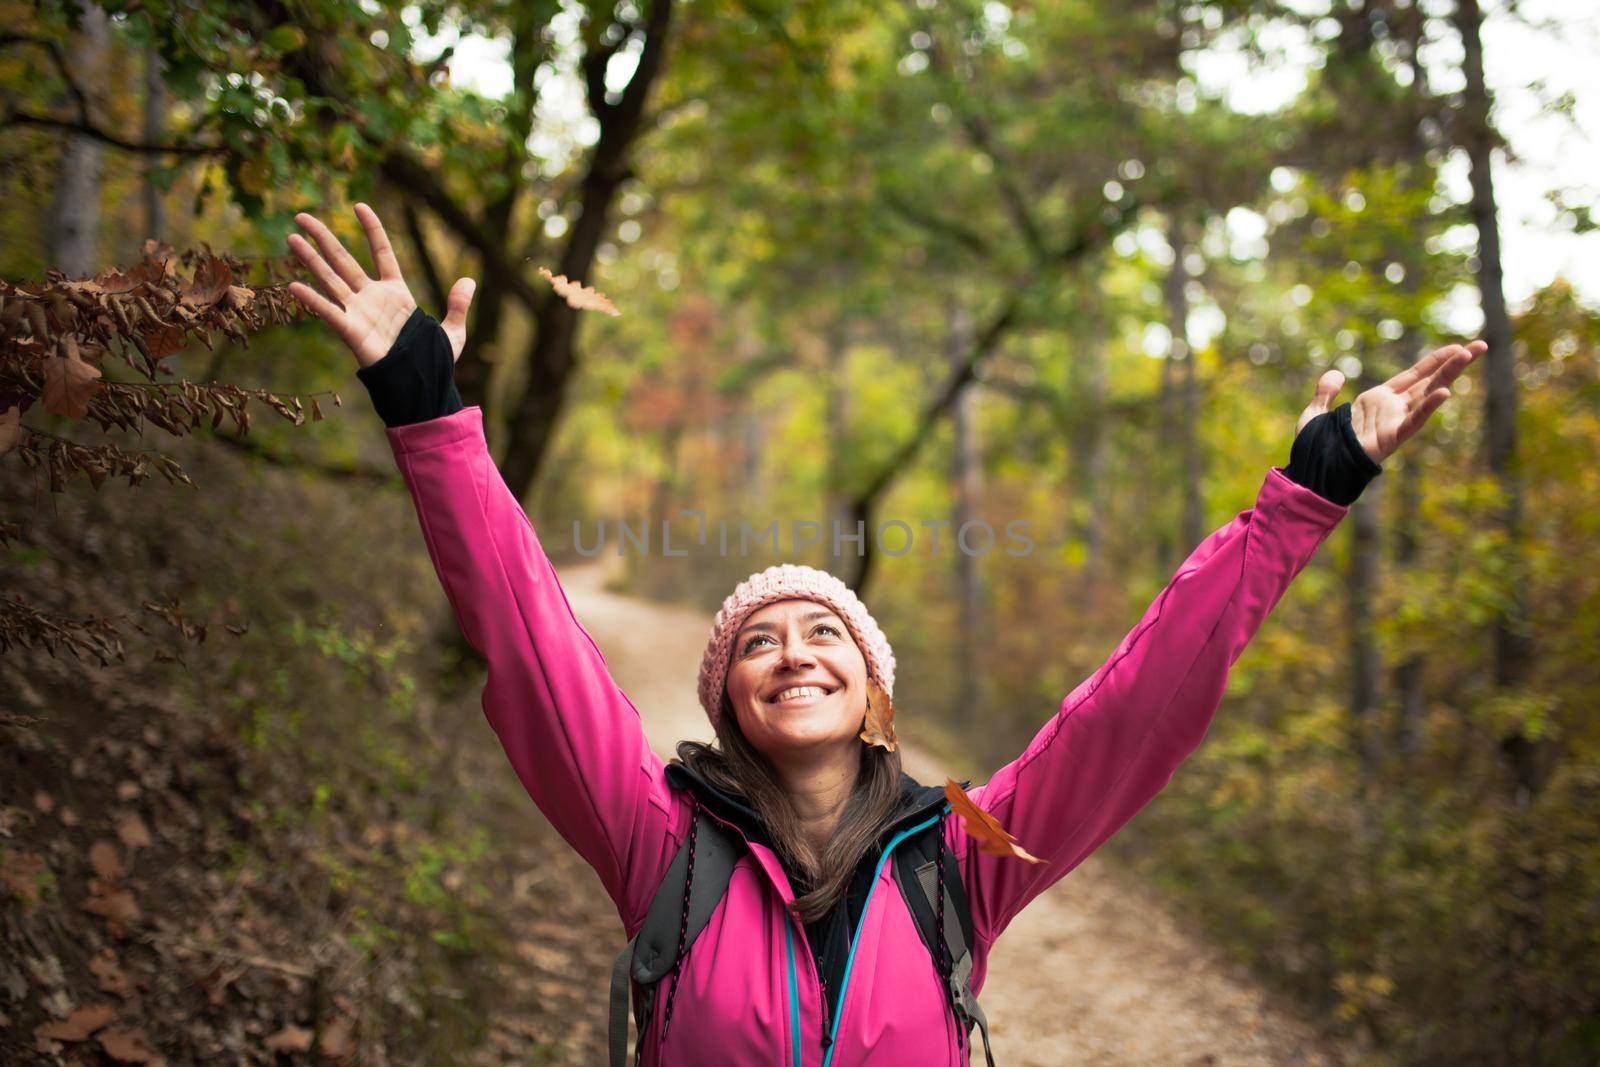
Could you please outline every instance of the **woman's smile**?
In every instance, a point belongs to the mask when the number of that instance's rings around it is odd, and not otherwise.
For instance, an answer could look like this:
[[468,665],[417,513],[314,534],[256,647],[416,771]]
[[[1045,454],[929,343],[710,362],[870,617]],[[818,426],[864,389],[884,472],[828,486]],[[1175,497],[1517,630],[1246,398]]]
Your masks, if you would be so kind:
[[783,707],[798,706],[805,706],[822,701],[833,694],[833,688],[811,685],[798,686],[788,685],[768,699],[768,703]]

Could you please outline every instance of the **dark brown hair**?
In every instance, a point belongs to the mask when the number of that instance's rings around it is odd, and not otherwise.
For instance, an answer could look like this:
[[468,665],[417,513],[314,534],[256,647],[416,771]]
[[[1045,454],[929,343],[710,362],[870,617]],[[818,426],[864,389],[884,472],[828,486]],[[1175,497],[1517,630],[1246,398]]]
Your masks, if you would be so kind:
[[813,922],[828,912],[847,892],[853,871],[891,820],[898,807],[901,772],[900,754],[862,743],[856,782],[820,856],[803,832],[799,813],[768,760],[746,738],[725,692],[714,745],[685,740],[677,744],[677,759],[718,788],[739,796],[758,813],[791,872],[797,873],[795,912],[802,922]]

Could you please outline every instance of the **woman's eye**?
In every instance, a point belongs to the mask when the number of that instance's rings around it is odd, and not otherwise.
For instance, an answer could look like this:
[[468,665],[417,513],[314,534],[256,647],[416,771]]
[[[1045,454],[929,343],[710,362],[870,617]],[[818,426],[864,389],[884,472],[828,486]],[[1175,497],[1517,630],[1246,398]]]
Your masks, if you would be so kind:
[[833,633],[836,636],[840,636],[838,630],[830,624],[822,624],[817,627],[818,630],[826,630]]

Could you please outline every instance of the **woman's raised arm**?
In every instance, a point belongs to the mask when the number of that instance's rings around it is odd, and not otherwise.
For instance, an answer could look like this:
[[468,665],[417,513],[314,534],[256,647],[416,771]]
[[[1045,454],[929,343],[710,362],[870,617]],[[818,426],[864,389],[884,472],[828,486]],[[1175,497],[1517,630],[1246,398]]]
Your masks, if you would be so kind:
[[488,661],[483,708],[525,789],[562,837],[594,867],[630,932],[641,921],[687,819],[665,781],[662,762],[649,747],[636,709],[610,675],[602,653],[576,618],[526,514],[509,489],[487,450],[481,407],[461,407],[448,375],[462,347],[473,282],[457,281],[443,325],[415,309],[375,214],[357,205],[381,278],[373,281],[320,221],[298,215],[327,258],[321,256],[303,239],[290,245],[328,291],[327,298],[297,282],[290,291],[334,328],[356,354],[362,377],[387,425],[387,439],[412,497],[431,559],[466,638]]
[[969,796],[1043,862],[1036,864],[980,851],[969,843],[963,826],[952,833],[974,912],[975,937],[986,948],[1025,905],[1081,862],[1164,788],[1179,765],[1200,745],[1225,690],[1230,668],[1296,576],[1349,510],[1348,504],[1387,456],[1416,431],[1449,395],[1447,386],[1483,349],[1478,342],[1441,350],[1333,412],[1327,408],[1343,381],[1336,370],[1323,376],[1312,403],[1301,416],[1290,469],[1271,467],[1252,508],[1238,514],[1199,544],[1104,664],[1069,694],[1022,754]]

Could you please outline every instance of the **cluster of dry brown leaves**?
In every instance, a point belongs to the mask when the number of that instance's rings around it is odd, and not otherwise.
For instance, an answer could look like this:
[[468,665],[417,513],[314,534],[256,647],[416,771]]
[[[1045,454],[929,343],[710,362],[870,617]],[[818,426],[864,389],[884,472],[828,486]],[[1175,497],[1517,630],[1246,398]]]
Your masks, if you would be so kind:
[[[249,430],[248,400],[255,398],[299,426],[306,418],[300,399],[226,384],[158,380],[173,373],[160,362],[197,340],[209,349],[213,330],[247,347],[250,333],[301,317],[300,307],[283,285],[249,287],[234,283],[244,270],[243,260],[206,251],[175,254],[170,246],[152,239],[144,244],[142,262],[127,272],[111,268],[92,278],[70,279],[51,269],[42,283],[0,281],[0,456],[14,450],[31,467],[48,471],[52,492],[60,492],[71,475],[83,471],[97,488],[108,476],[124,476],[135,486],[153,469],[171,481],[194,484],[172,459],[150,451],[127,452],[111,444],[87,447],[23,425],[20,417],[36,403],[47,413],[96,423],[103,429],[141,430],[148,423],[179,437],[208,420],[214,430],[229,416],[241,434]],[[107,356],[116,356],[146,381],[108,381],[104,376]],[[309,401],[313,420],[324,417],[314,396]],[[192,266],[192,277],[184,279],[173,264]]]
[[[249,286],[236,283],[246,272],[242,259],[214,254],[208,246],[178,254],[167,244],[151,239],[143,245],[141,262],[126,272],[113,267],[91,278],[71,279],[51,269],[42,283],[0,281],[0,457],[12,453],[29,468],[46,472],[51,493],[63,492],[71,475],[82,472],[97,490],[107,477],[124,477],[136,487],[153,471],[173,483],[195,484],[174,459],[149,449],[128,451],[113,443],[86,445],[22,424],[22,416],[36,404],[46,413],[140,433],[149,424],[181,437],[208,420],[214,430],[229,416],[241,434],[249,432],[249,401],[255,398],[298,426],[307,420],[301,399],[223,383],[158,380],[174,373],[161,362],[197,340],[209,349],[213,330],[248,348],[250,333],[303,316],[284,285]],[[123,658],[120,631],[108,617],[75,619],[34,609],[18,597],[0,598],[0,653],[17,644],[96,657],[102,664]],[[186,638],[204,640],[205,625],[184,620],[173,608],[144,601],[143,610],[171,622]],[[122,361],[145,381],[110,381],[105,376],[108,355]],[[0,544],[19,537],[19,524],[0,523]],[[308,398],[312,420],[324,418],[315,396]]]

